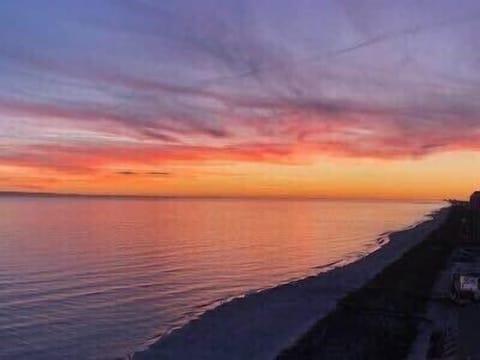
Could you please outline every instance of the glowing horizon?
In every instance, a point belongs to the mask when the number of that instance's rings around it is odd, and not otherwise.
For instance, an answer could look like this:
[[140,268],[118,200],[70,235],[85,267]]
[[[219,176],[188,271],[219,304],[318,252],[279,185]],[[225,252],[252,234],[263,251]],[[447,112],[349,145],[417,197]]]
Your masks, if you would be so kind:
[[[363,3],[351,1],[299,2],[245,1],[182,1],[167,3],[121,1],[97,3],[47,1],[41,9],[34,2],[5,0],[0,6],[0,119],[0,191],[35,191],[60,193],[177,196],[304,197],[414,199],[466,198],[480,183],[480,172],[475,169],[480,162],[480,106],[477,100],[478,57],[474,50],[480,4],[465,0],[459,6],[446,1]],[[289,20],[290,31],[281,26]]]

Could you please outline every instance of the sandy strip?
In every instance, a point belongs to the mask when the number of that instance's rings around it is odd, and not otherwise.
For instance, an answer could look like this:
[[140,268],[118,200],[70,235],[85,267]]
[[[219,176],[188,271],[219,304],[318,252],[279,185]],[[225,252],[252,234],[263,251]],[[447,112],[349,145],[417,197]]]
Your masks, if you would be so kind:
[[432,215],[432,219],[419,224],[412,228],[390,234],[390,240],[378,250],[355,262],[328,272],[235,299],[207,312],[199,318],[190,322],[183,327],[162,338],[145,351],[135,353],[133,359],[173,359],[177,360],[188,359],[272,359],[282,350],[300,337],[318,321],[334,309],[337,301],[353,290],[360,288],[389,264],[396,260],[408,250],[420,242],[446,219],[448,208],[444,208]]

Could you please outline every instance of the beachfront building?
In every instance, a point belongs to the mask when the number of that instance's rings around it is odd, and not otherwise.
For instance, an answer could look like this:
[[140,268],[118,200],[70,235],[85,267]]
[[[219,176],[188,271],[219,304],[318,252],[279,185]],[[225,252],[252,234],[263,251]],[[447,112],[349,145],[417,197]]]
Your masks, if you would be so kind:
[[471,195],[470,200],[470,205],[472,216],[472,241],[480,243],[480,191],[476,191]]
[[471,195],[470,200],[470,204],[471,208],[476,210],[480,210],[480,191],[476,191]]

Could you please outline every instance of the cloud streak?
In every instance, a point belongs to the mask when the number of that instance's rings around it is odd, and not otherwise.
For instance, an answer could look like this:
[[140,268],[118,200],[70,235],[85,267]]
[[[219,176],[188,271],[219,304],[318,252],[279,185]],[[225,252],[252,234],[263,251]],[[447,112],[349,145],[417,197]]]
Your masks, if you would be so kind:
[[[299,1],[296,18],[288,1],[274,7],[269,1],[219,2],[208,0],[201,6],[193,0],[164,4],[149,2],[109,2],[86,9],[80,2],[72,1],[73,10],[58,4],[47,11],[32,12],[32,4],[7,1],[0,6],[0,55],[0,67],[8,70],[0,75],[0,119],[1,143],[0,165],[23,167],[75,174],[91,174],[109,170],[120,176],[170,177],[171,172],[136,170],[138,165],[153,167],[174,164],[248,163],[305,164],[321,157],[374,158],[386,160],[417,159],[433,153],[463,150],[480,151],[478,54],[472,44],[472,34],[477,33],[479,8],[474,2],[464,1],[459,12],[448,1],[425,2],[422,6],[406,3],[394,11],[416,14],[412,20],[400,20],[388,7],[363,5],[362,16],[356,17],[356,2],[348,4],[349,12],[334,2],[314,5]],[[31,15],[22,30],[12,25],[26,10]],[[279,25],[290,19],[292,31],[283,31]],[[54,121],[70,131],[60,132],[48,123]],[[88,138],[74,135],[80,131],[99,135]],[[452,17],[443,16],[450,8]],[[59,135],[46,137],[45,132]]]

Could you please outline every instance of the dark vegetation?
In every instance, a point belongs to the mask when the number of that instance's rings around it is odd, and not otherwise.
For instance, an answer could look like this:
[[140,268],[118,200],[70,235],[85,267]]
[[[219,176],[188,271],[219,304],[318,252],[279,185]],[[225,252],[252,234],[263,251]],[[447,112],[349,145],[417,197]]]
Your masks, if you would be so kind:
[[452,251],[467,238],[466,233],[467,223],[462,219],[468,219],[468,208],[463,204],[453,204],[445,222],[432,232],[428,238],[408,251],[399,259],[387,267],[365,286],[347,296],[339,303],[334,311],[314,325],[298,342],[278,356],[278,360],[297,359],[404,359],[408,354],[411,345],[416,336],[419,324],[423,321],[428,321],[425,316],[430,295],[438,275],[445,266]]

